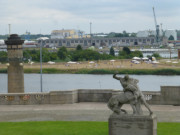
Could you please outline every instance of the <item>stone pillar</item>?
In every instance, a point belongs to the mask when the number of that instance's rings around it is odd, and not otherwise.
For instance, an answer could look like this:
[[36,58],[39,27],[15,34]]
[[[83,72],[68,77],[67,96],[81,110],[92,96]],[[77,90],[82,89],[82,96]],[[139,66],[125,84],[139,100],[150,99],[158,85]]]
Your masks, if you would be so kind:
[[20,40],[22,39],[16,34],[12,34],[5,42],[6,46],[7,44],[8,62],[9,60],[8,67],[8,93],[24,93],[24,78],[23,65],[22,60],[23,62],[23,54],[22,45],[24,42],[24,40]]
[[157,135],[157,117],[154,115],[150,116],[136,115],[120,115],[112,114],[109,119],[109,135]]

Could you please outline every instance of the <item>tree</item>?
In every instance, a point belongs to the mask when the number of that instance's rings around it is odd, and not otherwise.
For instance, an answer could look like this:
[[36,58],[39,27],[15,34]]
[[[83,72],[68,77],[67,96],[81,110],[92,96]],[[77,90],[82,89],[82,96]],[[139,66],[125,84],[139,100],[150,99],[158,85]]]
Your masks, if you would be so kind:
[[72,60],[75,61],[91,60],[99,60],[100,58],[100,54],[96,51],[91,50],[87,49],[85,50],[79,51],[75,51],[72,53],[71,54]]
[[132,51],[130,55],[132,56],[130,57],[143,57],[143,53],[141,51],[137,51],[137,50],[133,52]]
[[123,34],[121,33],[116,33],[114,37],[123,37]]
[[52,52],[51,54],[50,52],[50,60],[52,61],[57,59],[57,53],[56,52]]
[[170,37],[169,36],[168,40],[174,40],[174,38],[171,34]]
[[67,56],[67,51],[66,47],[62,46],[64,47],[62,47],[58,50],[57,54],[59,58],[60,59],[65,60]]
[[124,29],[123,33],[123,37],[129,37],[129,35]]
[[129,48],[127,47],[123,47],[123,51],[127,53],[125,54],[130,54],[131,52]]
[[158,53],[153,53],[152,57],[154,57],[158,59],[161,58],[160,54]]
[[7,60],[7,52],[1,51],[0,54],[0,62],[6,62]]
[[[47,62],[50,61],[50,54],[47,48],[42,48],[42,60],[43,62]],[[40,57],[40,52],[39,55]],[[38,50],[38,52],[39,52],[39,51]],[[40,59],[40,58],[39,57],[39,59]]]
[[76,48],[76,50],[82,50],[81,44],[80,46],[79,44]]
[[131,33],[130,37],[136,37],[137,33]]
[[110,55],[115,56],[115,53],[113,47],[111,47],[110,50]]

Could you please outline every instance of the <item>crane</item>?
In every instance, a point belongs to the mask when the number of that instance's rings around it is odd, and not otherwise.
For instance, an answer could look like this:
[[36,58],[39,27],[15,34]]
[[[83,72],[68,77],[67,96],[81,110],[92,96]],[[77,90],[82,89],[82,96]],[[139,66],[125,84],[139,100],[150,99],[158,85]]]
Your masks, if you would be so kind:
[[153,8],[153,12],[155,25],[156,33],[156,43],[159,43],[159,25],[157,23],[155,12],[154,6]]

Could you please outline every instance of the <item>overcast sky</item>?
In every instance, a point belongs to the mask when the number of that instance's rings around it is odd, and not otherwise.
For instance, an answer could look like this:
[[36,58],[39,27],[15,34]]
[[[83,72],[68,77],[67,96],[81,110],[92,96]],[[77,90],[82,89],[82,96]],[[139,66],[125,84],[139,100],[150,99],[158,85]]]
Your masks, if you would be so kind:
[[128,32],[136,32],[142,30],[155,29],[155,28],[152,8],[154,5],[158,24],[162,23],[164,29],[180,29],[180,0],[0,0],[0,34],[8,34],[8,24],[11,24],[12,33],[22,34],[26,32],[26,30],[31,32],[33,34],[50,34],[52,30],[59,29],[79,29],[89,33],[90,26],[90,22],[92,22],[92,32],[94,33],[105,32],[103,33],[112,32],[122,32],[124,29]]

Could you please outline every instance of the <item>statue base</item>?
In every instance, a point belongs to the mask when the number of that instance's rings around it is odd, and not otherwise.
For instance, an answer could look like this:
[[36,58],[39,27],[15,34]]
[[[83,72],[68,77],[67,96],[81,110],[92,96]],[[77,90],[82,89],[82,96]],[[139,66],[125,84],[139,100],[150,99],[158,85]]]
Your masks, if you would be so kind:
[[157,117],[154,115],[149,116],[141,115],[120,115],[112,114],[109,118],[109,135],[157,135]]

